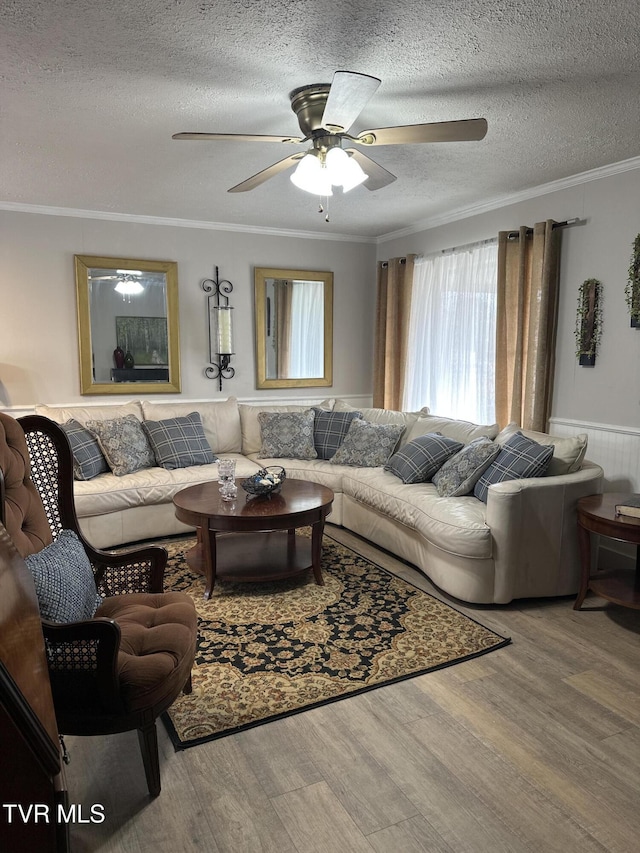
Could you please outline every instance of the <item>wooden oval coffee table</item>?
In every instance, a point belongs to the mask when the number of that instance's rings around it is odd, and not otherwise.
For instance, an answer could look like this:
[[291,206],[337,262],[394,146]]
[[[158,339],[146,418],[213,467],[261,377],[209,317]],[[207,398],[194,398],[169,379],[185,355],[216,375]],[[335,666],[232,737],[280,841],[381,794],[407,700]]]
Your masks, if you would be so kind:
[[[230,502],[222,500],[217,481],[195,485],[179,491],[173,498],[176,518],[197,528],[198,542],[186,555],[187,562],[193,570],[204,574],[206,581],[204,598],[210,598],[216,579],[239,581],[265,581],[286,578],[313,568],[316,584],[324,585],[321,568],[322,539],[325,519],[330,511],[335,494],[329,488],[307,481],[286,479],[279,492],[267,497],[252,497],[243,492],[239,479],[237,500]],[[311,525],[311,538],[297,534],[296,529]]]

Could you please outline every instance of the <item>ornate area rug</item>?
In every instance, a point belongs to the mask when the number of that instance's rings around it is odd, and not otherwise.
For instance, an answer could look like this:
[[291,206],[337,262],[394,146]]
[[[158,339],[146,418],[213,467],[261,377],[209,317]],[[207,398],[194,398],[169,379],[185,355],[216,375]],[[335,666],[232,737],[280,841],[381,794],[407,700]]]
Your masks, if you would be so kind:
[[194,597],[199,619],[199,633],[191,695],[181,695],[163,718],[177,751],[260,724],[475,657],[507,645],[510,640],[495,633],[405,581],[394,576],[325,536],[323,544],[324,588],[315,584],[311,571],[295,578],[267,583],[240,583],[218,582],[209,601],[203,600],[204,579],[190,570],[183,555],[194,543],[194,539],[166,545],[170,557],[165,576],[165,589],[183,590]]

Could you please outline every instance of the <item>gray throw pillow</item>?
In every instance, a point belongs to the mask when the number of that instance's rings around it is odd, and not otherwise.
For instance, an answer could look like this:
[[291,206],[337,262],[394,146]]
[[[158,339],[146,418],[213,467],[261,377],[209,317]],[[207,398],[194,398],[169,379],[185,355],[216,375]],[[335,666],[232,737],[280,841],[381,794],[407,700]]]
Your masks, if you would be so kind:
[[96,437],[109,466],[116,476],[121,476],[141,469],[156,466],[155,457],[140,421],[133,414],[104,421],[88,420],[85,425]]
[[63,530],[56,541],[35,554],[26,557],[25,561],[33,577],[42,618],[59,623],[66,623],[91,619],[94,615],[102,599],[97,592],[92,568],[83,546],[74,531]]
[[485,437],[478,437],[465,446],[457,453],[449,458],[432,477],[432,482],[436,485],[439,496],[446,497],[452,497],[470,494],[479,478],[500,453],[501,446]]
[[157,464],[168,470],[213,463],[217,460],[205,436],[200,414],[195,411],[186,416],[170,418],[159,421],[147,420],[142,422],[142,426],[146,433],[154,453]]
[[542,445],[526,437],[520,432],[516,432],[504,445],[496,458],[478,480],[474,488],[474,495],[486,504],[489,486],[501,482],[515,479],[544,476],[553,455],[553,445]]
[[384,465],[392,454],[405,428],[403,424],[383,424],[373,423],[357,418],[352,420],[345,438],[341,446],[329,460],[330,464],[339,464],[357,467],[376,467]]
[[303,412],[261,412],[257,414],[261,432],[261,448],[258,456],[262,458],[284,458],[311,459],[317,458],[317,454],[314,444],[314,428],[315,414],[314,409]]
[[95,436],[75,419],[71,419],[61,425],[69,440],[73,455],[73,472],[75,480],[89,480],[101,473],[108,472],[109,468]]
[[413,484],[428,481],[448,459],[462,449],[463,443],[435,433],[419,436],[408,443],[391,457],[384,467],[406,484]]
[[328,460],[333,456],[342,444],[353,419],[362,417],[360,411],[327,411],[314,407],[315,416],[314,429],[314,444],[319,459]]

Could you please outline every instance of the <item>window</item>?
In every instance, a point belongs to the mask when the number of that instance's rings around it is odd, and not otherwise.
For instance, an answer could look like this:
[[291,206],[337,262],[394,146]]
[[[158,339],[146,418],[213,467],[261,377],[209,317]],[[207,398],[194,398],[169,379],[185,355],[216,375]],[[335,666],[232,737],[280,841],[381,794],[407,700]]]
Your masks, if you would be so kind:
[[495,419],[495,356],[497,268],[497,242],[491,241],[416,260],[415,264],[409,325],[408,348],[403,409],[416,410],[427,404],[433,414],[469,420],[478,423],[492,423]]

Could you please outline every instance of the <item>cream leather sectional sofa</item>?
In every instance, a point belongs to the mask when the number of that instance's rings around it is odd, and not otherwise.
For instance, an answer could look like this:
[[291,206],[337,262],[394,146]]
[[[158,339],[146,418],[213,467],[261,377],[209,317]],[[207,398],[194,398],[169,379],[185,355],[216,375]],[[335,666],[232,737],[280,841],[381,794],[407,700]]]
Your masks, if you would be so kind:
[[[583,459],[587,437],[559,438],[524,432],[541,443],[554,444],[554,455],[547,476],[500,483],[490,486],[486,504],[472,495],[441,498],[432,482],[407,485],[384,468],[357,468],[319,460],[258,458],[261,443],[259,411],[304,411],[305,406],[246,405],[232,399],[199,403],[133,401],[123,405],[97,405],[66,407],[38,405],[35,412],[62,424],[72,418],[82,423],[133,414],[141,420],[161,420],[200,412],[206,437],[217,457],[237,459],[237,477],[247,476],[263,465],[282,464],[290,477],[311,480],[330,487],[336,496],[328,521],[351,530],[417,566],[444,592],[471,603],[506,603],[518,598],[567,595],[577,592],[579,571],[576,512],[577,498],[602,491],[603,472],[600,467]],[[157,466],[118,477],[109,472],[75,484],[76,507],[83,531],[95,546],[107,548],[138,540],[172,535],[190,530],[175,518],[172,497],[180,488],[217,478],[217,464],[169,470]],[[503,443],[516,428],[514,424],[499,434],[497,425],[481,426],[420,412],[402,413],[376,409],[359,409],[367,421],[404,424],[401,445],[422,434],[436,432],[465,443],[482,434]],[[353,408],[339,400],[325,400],[319,407],[345,411]]]

